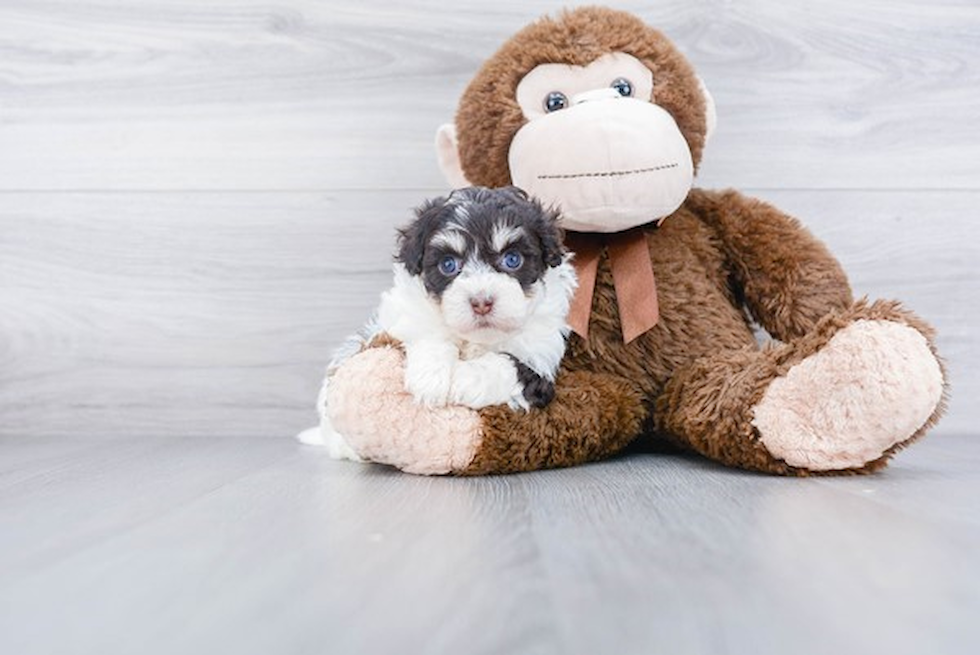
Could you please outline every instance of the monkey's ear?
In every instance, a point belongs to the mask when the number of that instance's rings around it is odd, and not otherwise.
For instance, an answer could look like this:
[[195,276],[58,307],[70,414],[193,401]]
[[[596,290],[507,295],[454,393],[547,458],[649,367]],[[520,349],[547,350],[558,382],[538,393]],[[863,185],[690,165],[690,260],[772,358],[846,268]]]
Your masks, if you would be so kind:
[[704,81],[700,76],[696,76],[700,90],[705,102],[705,117],[706,125],[705,142],[706,144],[713,134],[717,125],[717,116],[716,107],[713,98],[708,89]]
[[443,124],[437,131],[436,138],[436,150],[439,166],[445,178],[453,189],[473,186],[466,178],[462,169],[459,155],[456,129],[453,123]]

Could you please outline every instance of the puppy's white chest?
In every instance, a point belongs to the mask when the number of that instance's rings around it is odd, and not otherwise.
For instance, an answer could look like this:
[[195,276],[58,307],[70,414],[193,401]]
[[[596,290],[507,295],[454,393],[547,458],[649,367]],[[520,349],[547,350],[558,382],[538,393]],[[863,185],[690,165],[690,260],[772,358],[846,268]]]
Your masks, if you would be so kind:
[[463,341],[459,344],[460,360],[470,360],[475,359],[491,351],[486,345]]

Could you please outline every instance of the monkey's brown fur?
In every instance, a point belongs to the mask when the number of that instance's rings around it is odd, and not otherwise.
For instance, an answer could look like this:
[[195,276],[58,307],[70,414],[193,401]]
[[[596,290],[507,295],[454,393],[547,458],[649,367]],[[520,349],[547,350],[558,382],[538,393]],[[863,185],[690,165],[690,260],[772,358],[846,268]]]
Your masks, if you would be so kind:
[[671,113],[686,138],[696,167],[700,160],[706,133],[705,102],[692,67],[679,51],[661,34],[630,14],[599,8],[588,7],[562,13],[558,19],[542,18],[519,31],[480,69],[463,94],[456,117],[462,167],[473,184],[495,187],[511,184],[508,163],[508,150],[515,134],[526,121],[515,98],[515,90],[522,77],[539,64],[550,63],[585,65],[604,54],[617,51],[633,54],[652,70],[655,82],[656,103]]
[[[482,431],[475,457],[462,474],[504,473],[576,464],[609,456],[640,435],[664,437],[726,465],[783,475],[809,475],[813,471],[792,466],[769,453],[753,423],[753,411],[773,381],[825,347],[835,334],[861,320],[896,322],[919,331],[935,355],[934,334],[925,323],[893,302],[854,302],[846,276],[833,256],[794,219],[766,204],[731,191],[713,192],[693,189],[682,206],[657,227],[653,223],[637,229],[645,232],[659,293],[660,323],[627,345],[623,341],[608,255],[600,259],[587,341],[573,334],[556,383],[557,396],[545,410],[519,413],[500,406],[481,410]],[[513,137],[526,121],[514,97],[519,80],[536,66],[547,62],[584,65],[609,52],[627,52],[643,62],[653,71],[655,102],[673,115],[698,166],[706,134],[705,102],[692,67],[665,37],[628,13],[588,7],[537,21],[515,35],[482,67],[464,94],[456,118],[461,166],[470,183],[489,186],[509,185],[508,154]],[[920,430],[871,462],[831,473],[866,473],[882,468],[890,455],[923,434],[941,416],[942,401]],[[749,315],[779,341],[760,349],[756,344]]]
[[[773,379],[807,355],[815,353],[841,327],[861,318],[893,317],[905,321],[898,307],[856,305],[848,314],[834,314],[851,306],[852,297],[845,275],[828,251],[796,222],[774,208],[732,192],[716,193],[694,190],[683,207],[658,227],[645,227],[659,292],[660,323],[628,345],[623,343],[608,257],[601,260],[587,342],[573,334],[561,369],[579,372],[576,383],[602,389],[608,415],[623,417],[611,432],[591,431],[575,400],[561,393],[546,410],[521,416],[502,408],[485,409],[484,445],[467,473],[561,466],[584,462],[619,450],[635,432],[638,413],[653,419],[646,425],[705,455],[730,465],[778,473],[798,472],[770,456],[754,437],[749,412]],[[739,306],[743,301],[771,335],[785,340],[809,338],[759,352],[751,328]],[[547,437],[559,430],[558,425],[574,426],[575,439],[560,438],[561,448],[551,446]],[[611,392],[609,380],[631,381],[645,403],[635,393]],[[825,315],[822,331],[810,332]],[[594,384],[584,374],[587,370],[597,373]],[[740,215],[742,211],[752,211],[752,221]]]
[[[558,384],[558,396],[545,411],[519,415],[502,408],[485,409],[483,444],[466,474],[515,471],[576,464],[613,454],[637,435],[639,423],[723,464],[780,474],[807,474],[772,457],[758,441],[750,412],[774,378],[819,349],[841,328],[863,318],[885,318],[913,325],[926,335],[933,350],[932,330],[895,303],[854,304],[845,273],[826,248],[796,221],[775,208],[732,191],[718,193],[694,189],[683,206],[658,227],[645,227],[659,293],[660,323],[630,344],[623,344],[608,257],[601,260],[587,342],[573,333]],[[513,93],[522,76],[541,63],[585,64],[608,52],[623,51],[645,62],[654,74],[657,104],[671,112],[689,145],[696,166],[700,163],[706,128],[704,102],[692,67],[664,36],[629,14],[590,7],[537,21],[520,31],[483,66],[464,93],[456,118],[462,167],[470,182],[492,186],[510,184],[507,156],[511,140],[525,121]],[[615,426],[597,430],[576,396],[592,388],[604,395],[604,419],[619,417]],[[750,325],[741,307],[742,303],[774,338],[791,343],[758,351]],[[880,469],[898,446],[854,473]],[[913,439],[938,420],[941,407]]]

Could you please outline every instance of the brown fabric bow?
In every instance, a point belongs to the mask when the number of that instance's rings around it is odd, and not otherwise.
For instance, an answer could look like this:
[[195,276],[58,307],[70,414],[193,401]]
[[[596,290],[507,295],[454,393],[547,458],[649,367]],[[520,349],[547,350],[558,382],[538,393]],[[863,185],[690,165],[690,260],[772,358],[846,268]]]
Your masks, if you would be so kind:
[[608,250],[624,342],[628,343],[656,325],[659,318],[659,310],[656,286],[645,230],[641,227],[613,234],[566,232],[565,245],[575,254],[573,262],[578,278],[579,285],[573,298],[568,318],[570,328],[584,339],[588,336],[589,323],[599,261],[604,247]]

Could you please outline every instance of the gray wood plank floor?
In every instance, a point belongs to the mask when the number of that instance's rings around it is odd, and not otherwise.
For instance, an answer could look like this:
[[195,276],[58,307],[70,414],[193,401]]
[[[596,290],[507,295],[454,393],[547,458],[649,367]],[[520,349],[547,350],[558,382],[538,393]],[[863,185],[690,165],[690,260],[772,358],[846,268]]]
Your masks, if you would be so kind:
[[569,470],[485,479],[417,478],[377,466],[330,461],[320,452],[277,439],[0,439],[0,652],[22,655],[49,653],[507,653],[976,653],[980,642],[980,512],[975,499],[980,483],[980,439],[937,436],[900,455],[889,470],[874,477],[794,480],[740,473],[685,456],[635,453],[617,460]]

